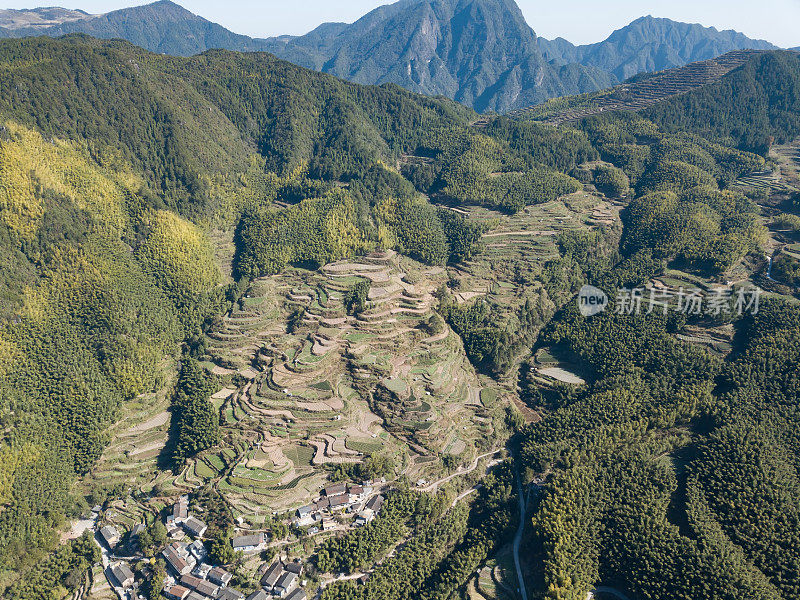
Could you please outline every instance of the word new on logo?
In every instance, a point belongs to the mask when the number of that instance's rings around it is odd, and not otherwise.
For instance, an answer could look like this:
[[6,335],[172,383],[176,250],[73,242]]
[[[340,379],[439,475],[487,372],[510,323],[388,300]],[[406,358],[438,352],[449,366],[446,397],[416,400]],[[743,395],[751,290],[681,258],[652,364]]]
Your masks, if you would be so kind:
[[578,305],[580,313],[586,317],[596,315],[604,311],[608,304],[608,297],[604,291],[593,286],[585,285],[580,290],[578,296]]

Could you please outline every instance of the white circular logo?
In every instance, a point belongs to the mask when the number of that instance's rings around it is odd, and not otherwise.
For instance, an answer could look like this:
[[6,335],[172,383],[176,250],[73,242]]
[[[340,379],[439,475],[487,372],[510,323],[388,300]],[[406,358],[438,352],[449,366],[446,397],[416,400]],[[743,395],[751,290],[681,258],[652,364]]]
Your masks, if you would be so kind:
[[596,315],[604,311],[608,304],[608,297],[604,291],[596,287],[589,285],[585,285],[580,290],[578,296],[578,305],[580,313],[586,317]]

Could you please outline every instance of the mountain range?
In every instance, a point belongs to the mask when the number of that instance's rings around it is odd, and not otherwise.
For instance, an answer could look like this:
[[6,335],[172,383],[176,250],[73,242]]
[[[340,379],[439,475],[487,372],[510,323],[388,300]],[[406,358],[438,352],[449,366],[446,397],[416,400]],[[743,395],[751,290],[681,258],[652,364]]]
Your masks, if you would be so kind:
[[300,38],[268,40],[268,51],[292,62],[361,83],[381,84],[391,82],[424,94],[447,96],[481,111],[490,110],[501,112],[513,107],[534,104],[551,97],[603,88],[615,82],[615,78],[603,69],[576,64],[550,64],[537,46],[537,38],[513,0],[402,0],[394,4],[381,7],[369,13],[351,25],[327,24]]
[[547,59],[554,59],[565,63],[574,62],[611,71],[621,82],[641,72],[652,72],[683,66],[689,63],[715,58],[733,50],[748,49],[776,49],[773,45],[764,41],[751,39],[735,31],[721,31],[696,24],[681,23],[668,19],[645,16],[614,32],[604,41],[590,45],[575,46],[562,39],[550,41],[539,38],[539,45]]
[[0,37],[55,36],[81,32],[99,38],[122,38],[156,53],[189,56],[214,48],[242,51],[267,51],[296,64],[364,84],[394,83],[421,94],[448,96],[477,110],[503,112],[532,105],[550,98],[604,89],[639,73],[657,71],[707,59],[738,49],[775,49],[769,42],[749,39],[742,34],[648,16],[638,19],[597,44],[576,46],[561,37],[551,41],[537,36],[513,0],[404,0],[375,9],[353,23],[324,23],[306,35],[259,39],[237,34],[190,12],[169,0],[99,15],[54,8],[0,12]]
[[[528,582],[532,598],[586,598],[593,593],[634,598],[789,600],[800,598],[800,417],[797,366],[800,361],[800,263],[792,252],[800,229],[795,164],[800,126],[800,54],[784,51],[744,51],[737,68],[691,63],[693,89],[675,89],[676,70],[627,80],[629,111],[600,111],[567,127],[477,113],[450,98],[424,96],[392,84],[362,86],[261,53],[212,49],[187,58],[150,52],[127,41],[76,34],[0,41],[0,599],[62,600],[113,588],[155,600],[198,595],[174,584],[160,558],[177,548],[163,526],[173,501],[185,495],[205,525],[202,569],[236,573],[225,593],[232,599],[256,589],[273,556],[252,555],[241,570],[232,535],[267,535],[315,575],[296,595],[313,594],[324,580],[323,600],[443,600],[483,584],[474,576],[513,552],[515,569],[497,568],[506,581]],[[578,50],[558,41],[558,57],[522,25],[511,2],[409,3],[408,31],[375,30],[375,39],[413,40],[412,50],[454,72],[454,95],[500,99],[503,69],[531,73],[554,90],[559,69],[616,74],[576,62]],[[328,486],[366,480],[386,482],[370,494],[383,508],[366,527],[341,518],[337,534],[311,543],[291,515]],[[575,295],[587,280],[609,292],[663,281],[661,301],[670,314],[581,314]],[[1,15],[9,36],[80,25],[111,32],[127,13],[97,15],[48,9]],[[179,27],[185,52],[212,42],[238,44],[231,33],[189,17]],[[167,49],[174,40],[169,24],[142,18],[136,24],[141,39]],[[697,290],[699,315],[664,301],[686,287]],[[585,96],[553,100],[549,106],[581,110]],[[356,68],[372,56],[340,53],[342,67]],[[347,34],[347,25],[324,27],[319,39]],[[664,55],[644,49],[624,66]],[[398,53],[388,46],[373,68]],[[735,276],[730,293],[714,287]],[[134,13],[158,15],[159,4]],[[771,149],[775,173],[764,172]],[[518,48],[505,38],[524,34]]]
[[169,0],[163,0],[151,4],[118,10],[100,15],[89,15],[85,12],[62,9],[42,8],[30,10],[0,10],[0,37],[24,37],[44,35],[58,37],[73,33],[81,33],[103,39],[124,39],[153,52],[181,56],[191,56],[215,48],[242,51],[259,51],[265,49],[263,42],[243,35],[236,34],[219,25],[196,15]]

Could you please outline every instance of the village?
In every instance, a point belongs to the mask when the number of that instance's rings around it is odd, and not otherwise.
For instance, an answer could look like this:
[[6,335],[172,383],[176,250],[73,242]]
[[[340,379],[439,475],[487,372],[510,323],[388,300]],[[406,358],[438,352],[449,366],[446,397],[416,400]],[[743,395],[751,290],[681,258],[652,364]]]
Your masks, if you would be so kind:
[[[158,556],[147,559],[138,548],[130,552],[146,528],[144,523],[137,524],[128,532],[121,533],[116,526],[108,524],[98,528],[95,539],[102,549],[105,577],[120,600],[146,600],[141,588],[147,582],[152,585],[158,561],[162,561],[166,567],[160,594],[170,600],[267,600],[271,598],[290,600],[308,600],[321,594],[324,583],[310,596],[306,589],[305,565],[300,557],[290,557],[279,552],[276,558],[260,561],[265,554],[273,554],[268,549],[280,549],[286,544],[285,540],[274,539],[271,531],[241,531],[230,539],[231,550],[240,558],[255,557],[260,563],[249,588],[258,587],[247,595],[234,585],[234,575],[221,565],[213,564],[206,545],[208,526],[199,516],[191,513],[189,495],[181,495],[163,519],[168,538]],[[362,527],[373,521],[380,512],[385,499],[385,479],[374,482],[368,481],[358,484],[340,482],[327,485],[313,502],[295,510],[289,520],[292,530],[310,536],[326,533],[340,535],[352,528]]]

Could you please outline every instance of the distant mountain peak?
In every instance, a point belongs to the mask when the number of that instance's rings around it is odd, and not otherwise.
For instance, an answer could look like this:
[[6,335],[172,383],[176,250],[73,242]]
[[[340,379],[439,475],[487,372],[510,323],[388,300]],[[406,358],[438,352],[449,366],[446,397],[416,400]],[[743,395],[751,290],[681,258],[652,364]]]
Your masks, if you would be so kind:
[[46,28],[68,22],[86,20],[96,16],[79,9],[67,9],[60,7],[40,7],[29,9],[0,9],[0,27],[10,30],[33,28]]
[[81,33],[100,38],[121,38],[154,52],[188,56],[216,48],[241,51],[267,51],[296,64],[364,84],[395,83],[413,91],[431,95],[444,95],[480,110],[505,111],[534,104],[555,96],[590,92],[616,84],[642,72],[658,71],[712,58],[734,50],[775,48],[770,44],[738,33],[646,15],[613,32],[605,41],[577,47],[561,37],[551,41],[537,37],[514,0],[404,0],[380,6],[352,23],[324,23],[305,35],[255,39],[232,32],[197,15],[172,0],[158,0],[153,3],[96,15],[54,7],[19,11],[0,11],[0,38]]
[[116,10],[106,14],[123,14],[128,15],[140,13],[157,14],[168,16],[176,16],[186,18],[192,18],[208,22],[207,20],[202,17],[195,14],[181,5],[176,3],[171,0],[158,0],[155,2]]
[[753,40],[741,33],[730,30],[720,31],[713,27],[675,21],[667,18],[646,15],[615,31],[605,41],[581,46],[574,46],[562,40],[552,41],[540,39],[539,44],[547,58],[565,63],[575,62],[609,71],[619,80],[623,81],[639,73],[657,71],[684,66],[689,63],[712,59],[725,53],[737,50],[762,50],[777,49],[774,45],[762,40]]
[[[133,7],[131,9],[142,8],[161,9],[174,11],[180,13],[187,13],[196,16],[196,15],[181,5],[176,3],[171,0],[158,0],[152,3]],[[129,9],[119,9],[122,10],[131,10]]]
[[43,34],[56,37],[73,33],[81,33],[102,39],[119,38],[124,39],[153,52],[188,56],[201,53],[213,48],[219,48],[242,51],[257,51],[263,49],[263,43],[243,35],[236,34],[195,14],[171,0],[159,0],[153,3],[120,9],[101,15],[88,15],[83,19],[71,18],[47,27],[22,26],[12,29],[2,23],[3,11],[0,11],[0,27],[5,27],[6,31],[0,30],[0,37],[20,37]]
[[480,110],[505,111],[519,102],[529,103],[559,94],[587,91],[615,82],[612,77],[577,67],[578,77],[568,80],[545,61],[536,43],[536,35],[513,0],[401,0],[397,3],[378,7],[350,25],[330,26],[329,35],[321,28],[288,41],[276,39],[268,40],[267,50],[287,60],[360,83],[395,83],[412,90],[431,95],[445,95]]

